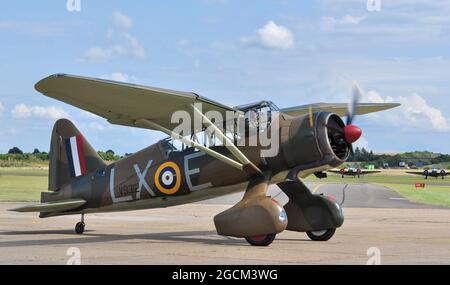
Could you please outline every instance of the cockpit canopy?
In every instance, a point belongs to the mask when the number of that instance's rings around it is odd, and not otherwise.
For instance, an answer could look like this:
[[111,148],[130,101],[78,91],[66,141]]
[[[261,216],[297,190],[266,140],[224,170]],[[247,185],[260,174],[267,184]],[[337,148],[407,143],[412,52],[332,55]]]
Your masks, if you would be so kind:
[[[271,101],[260,101],[260,102],[243,105],[234,108],[240,111],[234,121],[233,120],[220,123],[216,123],[228,138],[236,143],[238,140],[242,139],[252,133],[256,134],[267,130],[271,124],[273,117],[273,112],[279,112],[279,108]],[[223,145],[222,141],[218,140],[215,134],[209,135],[204,130],[195,132],[188,135],[190,139],[207,147]],[[168,158],[187,149],[192,148],[177,140],[175,140],[170,137],[160,142],[165,154]],[[241,120],[246,125],[240,125],[237,120]],[[249,131],[253,128],[253,132]]]
[[250,111],[259,112],[272,112],[274,111],[279,112],[280,110],[273,102],[269,101],[261,101],[259,102],[242,105],[235,107],[237,109],[245,113]]

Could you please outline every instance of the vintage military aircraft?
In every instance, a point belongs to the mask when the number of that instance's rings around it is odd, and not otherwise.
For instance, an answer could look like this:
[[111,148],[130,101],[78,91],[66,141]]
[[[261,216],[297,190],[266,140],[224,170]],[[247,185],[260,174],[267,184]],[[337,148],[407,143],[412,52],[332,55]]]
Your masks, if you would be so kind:
[[[215,216],[214,220],[218,235],[245,238],[251,245],[266,246],[272,243],[276,235],[285,230],[304,232],[313,240],[324,241],[331,238],[344,221],[342,209],[333,199],[320,195],[313,195],[300,179],[312,174],[317,174],[340,165],[345,162],[352,150],[352,145],[361,135],[361,129],[352,124],[353,116],[394,108],[400,104],[359,104],[357,98],[361,96],[359,88],[354,86],[354,99],[352,104],[317,104],[279,109],[273,103],[265,101],[238,107],[230,107],[213,101],[195,94],[63,74],[57,74],[39,81],[35,87],[41,93],[98,115],[115,124],[161,131],[172,136],[107,166],[76,127],[67,119],[57,121],[52,132],[49,169],[49,192],[41,193],[41,204],[22,207],[12,211],[27,212],[40,212],[40,218],[81,214],[81,221],[74,227],[77,233],[82,234],[85,228],[84,215],[92,213],[134,210],[174,206],[246,190],[242,200],[230,209]],[[211,111],[221,114],[232,112],[241,115],[251,113],[257,120],[245,119],[245,131],[243,135],[236,131],[229,133],[220,130],[217,125],[229,125],[230,121],[212,122],[205,114]],[[256,146],[247,146],[246,142],[263,130],[258,117],[264,112],[268,113],[266,133],[275,133],[280,150],[274,155],[266,157],[260,153],[267,146],[258,140]],[[183,134],[174,131],[179,122],[175,123],[171,115],[180,110],[201,119],[201,123],[191,122],[194,126],[191,133]],[[283,207],[266,195],[270,184],[277,184],[291,200]],[[198,133],[215,130],[215,137],[220,138],[223,144],[209,145],[201,142]],[[348,116],[346,125],[339,116]],[[202,104],[202,110],[196,106],[197,102]],[[177,149],[175,142],[183,144]],[[236,125],[235,118],[230,124]]]
[[444,177],[450,174],[443,169],[437,169],[433,168],[435,169],[425,169],[423,172],[421,171],[406,172],[409,174],[420,175],[424,176],[425,179],[428,179],[428,177],[433,177],[437,178],[441,177],[442,179],[446,178]]
[[374,170],[365,170],[358,167],[357,168],[353,167],[349,167],[351,168],[342,168],[338,170],[333,169],[329,170],[328,171],[328,172],[340,174],[342,177],[343,178],[346,176],[351,176],[355,178],[356,177],[360,178],[360,177],[365,175],[370,174],[380,173],[382,171]]

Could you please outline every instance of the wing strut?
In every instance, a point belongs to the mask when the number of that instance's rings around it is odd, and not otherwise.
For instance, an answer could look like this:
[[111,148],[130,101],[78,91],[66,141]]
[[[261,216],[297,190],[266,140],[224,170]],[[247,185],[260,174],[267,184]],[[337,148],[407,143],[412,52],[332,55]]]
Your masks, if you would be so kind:
[[256,172],[262,175],[262,171],[247,158],[237,147],[215,124],[210,121],[208,117],[203,114],[199,109],[194,106],[196,105],[191,105],[195,113],[201,116],[203,119],[204,126],[208,127],[212,127],[214,129],[215,133],[219,138],[227,149],[243,164],[244,170],[249,171]]
[[244,170],[244,165],[229,158],[198,143],[194,141],[184,137],[156,123],[146,119],[140,119],[135,122],[135,125],[142,125],[148,127],[159,130],[174,138],[179,140],[185,144],[195,148],[206,153],[211,156],[227,164],[240,170]]

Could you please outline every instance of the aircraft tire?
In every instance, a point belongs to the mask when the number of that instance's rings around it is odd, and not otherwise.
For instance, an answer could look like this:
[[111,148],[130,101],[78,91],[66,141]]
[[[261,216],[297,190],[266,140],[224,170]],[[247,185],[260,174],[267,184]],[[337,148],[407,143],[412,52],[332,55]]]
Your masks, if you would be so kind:
[[331,239],[334,235],[336,231],[335,227],[334,229],[330,229],[322,231],[313,231],[315,232],[310,231],[306,232],[306,233],[311,240],[314,241],[327,241]]
[[75,227],[75,229],[76,233],[81,235],[82,234],[84,233],[85,225],[83,222],[78,222]]
[[276,234],[270,234],[263,236],[247,237],[245,238],[248,243],[253,246],[259,246],[264,247],[268,246],[275,240]]

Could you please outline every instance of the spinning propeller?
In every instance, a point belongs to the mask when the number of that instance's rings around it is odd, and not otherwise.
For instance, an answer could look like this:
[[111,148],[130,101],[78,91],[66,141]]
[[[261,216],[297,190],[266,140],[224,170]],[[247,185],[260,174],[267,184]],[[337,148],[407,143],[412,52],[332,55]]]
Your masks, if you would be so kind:
[[347,118],[346,126],[343,128],[339,128],[330,125],[326,125],[326,127],[335,131],[342,134],[348,147],[350,149],[352,156],[354,152],[352,144],[358,140],[362,135],[362,130],[357,126],[353,124],[353,122],[356,116],[357,112],[358,103],[362,96],[362,92],[356,82],[354,82],[352,90],[352,101],[349,103],[346,116]]
[[347,119],[346,126],[343,131],[346,139],[347,143],[352,144],[358,140],[361,136],[362,134],[362,130],[358,127],[355,125],[353,125],[353,121],[356,115],[358,103],[362,96],[362,94],[361,90],[357,84],[358,83],[354,82],[353,89],[353,97],[352,101],[349,105],[347,112]]

